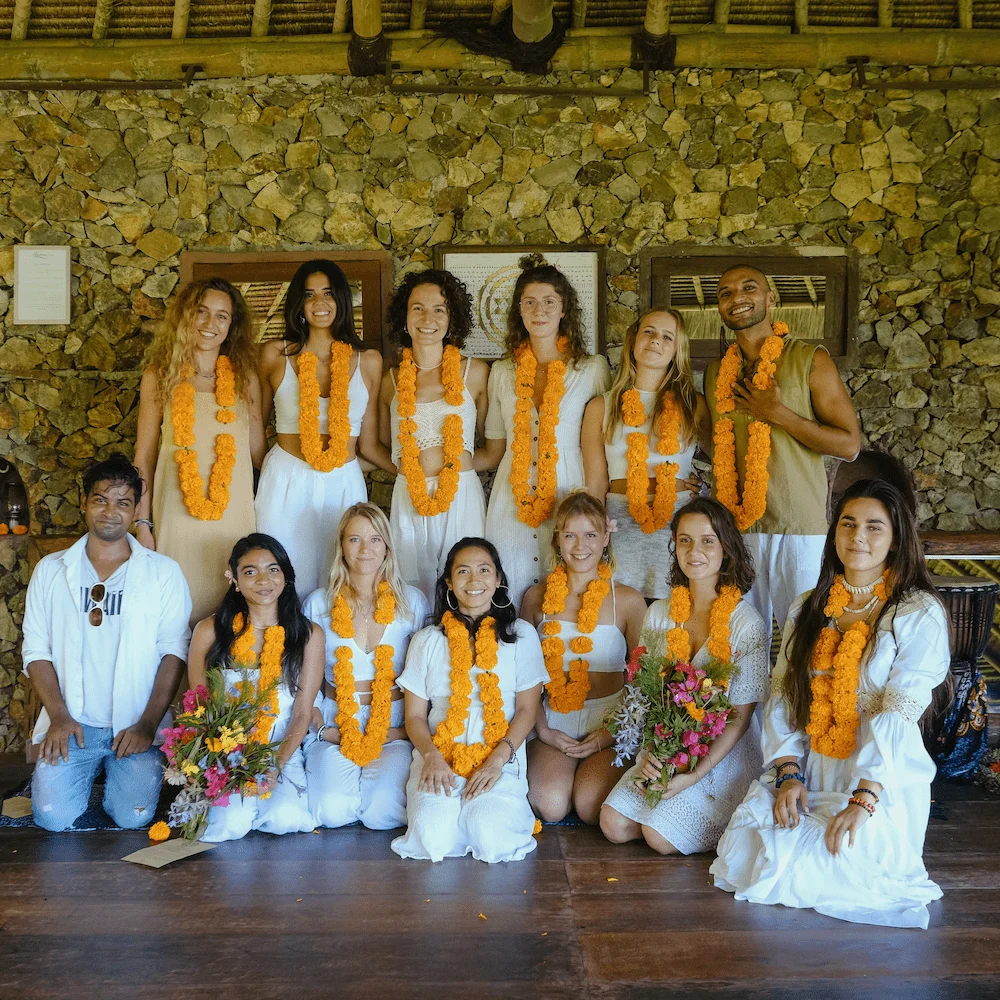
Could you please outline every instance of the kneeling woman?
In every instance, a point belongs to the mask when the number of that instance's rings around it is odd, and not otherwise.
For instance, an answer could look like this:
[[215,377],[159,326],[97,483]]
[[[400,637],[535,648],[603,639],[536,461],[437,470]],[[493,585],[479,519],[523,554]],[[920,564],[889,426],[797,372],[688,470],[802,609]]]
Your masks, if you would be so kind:
[[767,631],[758,613],[744,597],[754,582],[753,563],[732,515],[719,501],[699,497],[681,508],[670,523],[674,549],[670,597],[653,603],[647,613],[642,638],[649,651],[670,656],[701,667],[714,658],[734,664],[727,694],[736,711],[694,771],[673,774],[658,805],[650,807],[638,782],[659,782],[662,763],[646,753],[620,780],[602,807],[600,825],[608,839],[616,843],[642,839],[659,854],[689,854],[714,849],[728,821],[761,769],[760,730],[753,716],[756,703],[766,697],[768,689]]
[[541,636],[547,674],[545,703],[536,720],[535,738],[528,745],[529,800],[536,813],[547,822],[560,822],[572,808],[584,822],[597,825],[602,803],[620,775],[613,767],[612,736],[604,729],[604,718],[620,701],[629,649],[637,645],[647,607],[641,593],[616,581],[609,520],[604,505],[584,491],[576,491],[561,502],[554,517],[552,543],[557,565],[544,584],[535,585],[525,593],[520,616],[535,625]]
[[764,719],[763,758],[774,770],[751,786],[718,845],[718,857],[711,869],[717,886],[753,902],[808,908],[852,922],[927,928],[927,903],[943,895],[921,861],[935,767],[924,748],[918,724],[937,686],[949,678],[948,622],[926,567],[914,518],[897,489],[883,482],[860,481],[849,488],[838,505],[826,541],[822,568],[816,589],[802,596],[791,609]]
[[412,641],[399,685],[405,689],[406,728],[414,749],[407,790],[407,832],[392,842],[392,849],[402,857],[435,860],[472,854],[476,859],[488,862],[521,860],[534,849],[534,816],[528,803],[524,741],[534,723],[545,673],[540,644],[534,628],[517,617],[495,547],[483,538],[460,539],[448,555],[445,570],[436,587],[435,624],[419,632]]
[[[191,687],[206,683],[207,669],[223,668],[227,685],[249,682],[258,685],[279,681],[271,704],[276,713],[269,740],[281,743],[277,753],[278,779],[269,798],[232,796],[229,805],[212,807],[203,841],[214,842],[239,839],[252,829],[277,834],[312,831],[314,824],[308,805],[302,741],[308,731],[312,708],[322,679],[323,661],[323,636],[321,630],[304,616],[296,593],[294,572],[283,546],[269,535],[253,533],[235,543],[226,575],[230,587],[215,615],[199,622],[194,630],[187,663]],[[243,667],[249,653],[257,664]],[[238,645],[242,648],[238,663],[233,654]]]
[[405,790],[411,748],[403,728],[403,693],[396,685],[396,675],[402,670],[411,636],[423,623],[429,610],[419,589],[402,584],[394,561],[387,518],[376,505],[365,502],[350,507],[341,519],[335,543],[329,589],[316,590],[307,600],[304,613],[324,630],[326,669],[321,725],[307,756],[310,806],[319,826],[338,827],[359,821],[371,829],[391,829],[405,824]]

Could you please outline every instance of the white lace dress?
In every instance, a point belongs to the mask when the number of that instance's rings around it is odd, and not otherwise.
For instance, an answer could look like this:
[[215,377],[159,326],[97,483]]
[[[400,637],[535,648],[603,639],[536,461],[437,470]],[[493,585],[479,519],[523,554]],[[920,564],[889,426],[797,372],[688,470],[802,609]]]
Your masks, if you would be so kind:
[[[927,903],[942,896],[940,888],[929,878],[922,858],[935,767],[924,748],[918,724],[936,686],[946,678],[950,660],[947,622],[943,608],[933,596],[918,591],[902,599],[894,614],[886,613],[861,667],[858,701],[860,718],[855,751],[844,761],[810,752],[808,735],[790,724],[787,704],[778,685],[788,666],[783,652],[775,671],[773,693],[766,706],[763,739],[764,763],[786,756],[799,756],[809,792],[809,811],[795,828],[781,829],[773,820],[773,778],[771,773],[753,783],[719,843],[717,859],[711,868],[717,886],[753,902],[812,908],[827,915],[854,922],[903,927],[928,927]],[[857,831],[853,848],[845,845],[836,857],[828,852],[823,839],[830,819],[846,807],[849,796],[862,778],[883,784],[876,814]],[[786,628],[786,641],[803,601],[802,597],[793,605]]]
[[[640,765],[635,765],[621,778],[604,803],[634,822],[653,828],[682,854],[690,854],[713,849],[748,788],[761,772],[760,727],[755,713],[745,734],[726,756],[695,784],[653,807],[647,805],[644,793],[633,782]],[[768,691],[767,633],[758,612],[744,599],[735,607],[730,624],[730,642],[736,669],[730,681],[729,697],[734,706],[764,701]],[[663,654],[666,632],[675,625],[669,616],[669,597],[651,605],[647,612],[643,630],[643,642],[651,652]],[[692,661],[695,665],[703,665],[710,657],[704,644]]]

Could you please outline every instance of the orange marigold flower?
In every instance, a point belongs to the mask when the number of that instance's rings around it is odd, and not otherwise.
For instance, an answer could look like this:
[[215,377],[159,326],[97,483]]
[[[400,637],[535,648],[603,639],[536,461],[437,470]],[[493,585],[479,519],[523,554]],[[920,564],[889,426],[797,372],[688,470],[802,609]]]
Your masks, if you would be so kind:
[[157,843],[167,840],[171,834],[171,830],[167,823],[163,821],[158,821],[151,826],[148,831],[148,836],[150,840]]

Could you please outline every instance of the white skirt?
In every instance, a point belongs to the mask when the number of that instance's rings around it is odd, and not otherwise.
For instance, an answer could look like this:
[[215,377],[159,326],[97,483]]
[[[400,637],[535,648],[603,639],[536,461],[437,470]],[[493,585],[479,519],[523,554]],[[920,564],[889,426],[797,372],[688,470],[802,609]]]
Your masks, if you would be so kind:
[[581,709],[564,713],[558,712],[551,708],[547,697],[545,698],[544,707],[549,727],[560,731],[574,739],[579,740],[602,727],[606,715],[617,706],[624,692],[618,691],[608,696],[587,700]]
[[328,585],[333,546],[343,512],[354,504],[367,500],[367,490],[359,462],[355,459],[328,473],[320,472],[276,445],[268,452],[263,464],[255,502],[257,530],[275,538],[285,547],[295,571],[296,592],[303,600],[316,589]]
[[[670,593],[669,579],[671,562],[670,549],[671,534],[669,525],[651,534],[646,534],[630,513],[628,500],[625,495],[609,493],[606,498],[608,517],[616,522],[617,528],[610,538],[617,565],[615,572],[615,580],[632,587],[649,599],[661,599]],[[687,503],[691,496],[689,492],[678,493],[675,510]]]
[[[396,563],[405,582],[420,589],[433,608],[436,582],[444,568],[447,555],[454,544],[466,536],[484,536],[486,509],[483,488],[478,475],[473,469],[460,472],[458,490],[448,510],[436,516],[421,516],[413,506],[404,476],[397,475],[393,490],[390,513],[391,532]],[[426,477],[428,494],[432,497],[438,486],[439,476]]]

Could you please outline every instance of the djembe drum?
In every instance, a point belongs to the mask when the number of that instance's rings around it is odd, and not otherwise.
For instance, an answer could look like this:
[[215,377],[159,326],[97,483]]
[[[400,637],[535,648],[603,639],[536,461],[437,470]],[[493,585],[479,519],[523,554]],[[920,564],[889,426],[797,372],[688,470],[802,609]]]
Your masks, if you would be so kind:
[[976,665],[988,645],[1000,586],[991,581],[976,577],[952,577],[934,576],[933,580],[949,617],[952,656],[951,668],[954,673],[969,671]]

